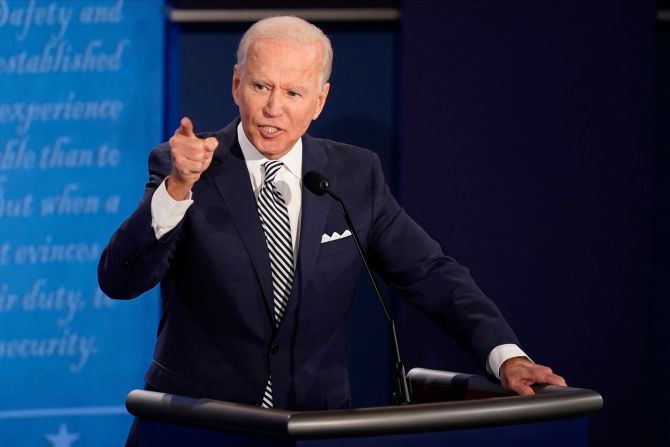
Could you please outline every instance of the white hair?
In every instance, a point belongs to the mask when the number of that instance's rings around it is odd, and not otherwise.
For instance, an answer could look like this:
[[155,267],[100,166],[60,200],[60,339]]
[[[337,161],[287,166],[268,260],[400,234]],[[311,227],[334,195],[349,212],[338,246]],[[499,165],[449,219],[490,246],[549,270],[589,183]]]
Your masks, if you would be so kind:
[[237,63],[239,72],[243,73],[248,51],[253,43],[267,39],[292,42],[304,45],[319,44],[323,51],[323,59],[319,82],[319,90],[328,82],[332,69],[333,51],[329,38],[316,26],[300,18],[293,16],[273,16],[254,23],[244,34],[239,44],[237,52]]

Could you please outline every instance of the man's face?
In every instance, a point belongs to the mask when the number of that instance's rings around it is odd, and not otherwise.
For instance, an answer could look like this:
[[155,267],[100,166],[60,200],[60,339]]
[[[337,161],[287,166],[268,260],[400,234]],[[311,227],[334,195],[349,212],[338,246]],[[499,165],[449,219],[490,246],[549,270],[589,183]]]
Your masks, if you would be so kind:
[[307,130],[312,120],[316,119],[323,108],[329,89],[329,84],[325,84],[319,91],[319,79],[322,63],[322,51],[319,45],[301,45],[288,42],[261,40],[252,44],[248,50],[243,73],[235,66],[232,85],[232,91],[235,102],[239,109],[244,132],[254,146],[268,159],[278,159],[287,153],[295,143]]

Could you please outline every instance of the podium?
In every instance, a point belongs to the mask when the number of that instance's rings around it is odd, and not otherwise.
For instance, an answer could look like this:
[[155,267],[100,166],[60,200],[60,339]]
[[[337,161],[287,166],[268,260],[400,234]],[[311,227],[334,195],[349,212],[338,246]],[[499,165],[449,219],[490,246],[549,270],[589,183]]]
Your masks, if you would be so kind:
[[407,374],[412,386],[414,403],[410,405],[362,408],[330,411],[291,411],[263,408],[222,401],[191,398],[143,390],[133,390],[126,397],[126,406],[129,412],[137,417],[137,427],[141,446],[362,446],[428,446],[447,445],[454,447],[480,445],[509,446],[587,446],[587,422],[585,416],[600,410],[603,404],[602,397],[596,391],[571,387],[537,386],[535,396],[515,396],[481,376],[416,368]]

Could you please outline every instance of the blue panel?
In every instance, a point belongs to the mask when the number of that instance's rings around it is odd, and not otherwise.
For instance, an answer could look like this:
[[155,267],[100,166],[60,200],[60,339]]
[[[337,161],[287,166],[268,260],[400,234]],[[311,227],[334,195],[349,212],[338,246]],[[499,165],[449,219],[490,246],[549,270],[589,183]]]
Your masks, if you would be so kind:
[[112,302],[98,291],[96,277],[97,258],[112,232],[135,207],[143,189],[148,151],[161,137],[162,114],[163,28],[161,0],[65,0],[45,2],[0,0],[0,241],[0,404],[0,445],[104,446],[121,445],[130,422],[122,403],[128,390],[142,385],[142,374],[151,356],[157,317],[157,294],[129,303]]

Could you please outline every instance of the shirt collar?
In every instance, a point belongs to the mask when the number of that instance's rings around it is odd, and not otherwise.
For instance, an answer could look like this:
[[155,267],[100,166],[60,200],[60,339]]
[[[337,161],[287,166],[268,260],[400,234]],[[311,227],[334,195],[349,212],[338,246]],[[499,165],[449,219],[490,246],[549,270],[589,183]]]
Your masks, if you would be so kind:
[[[253,145],[247,137],[243,129],[241,121],[237,127],[238,140],[249,171],[254,172],[260,172],[262,164],[269,160],[259,152]],[[300,137],[291,149],[282,157],[279,160],[283,162],[285,166],[292,175],[300,180],[302,176],[302,140]]]

